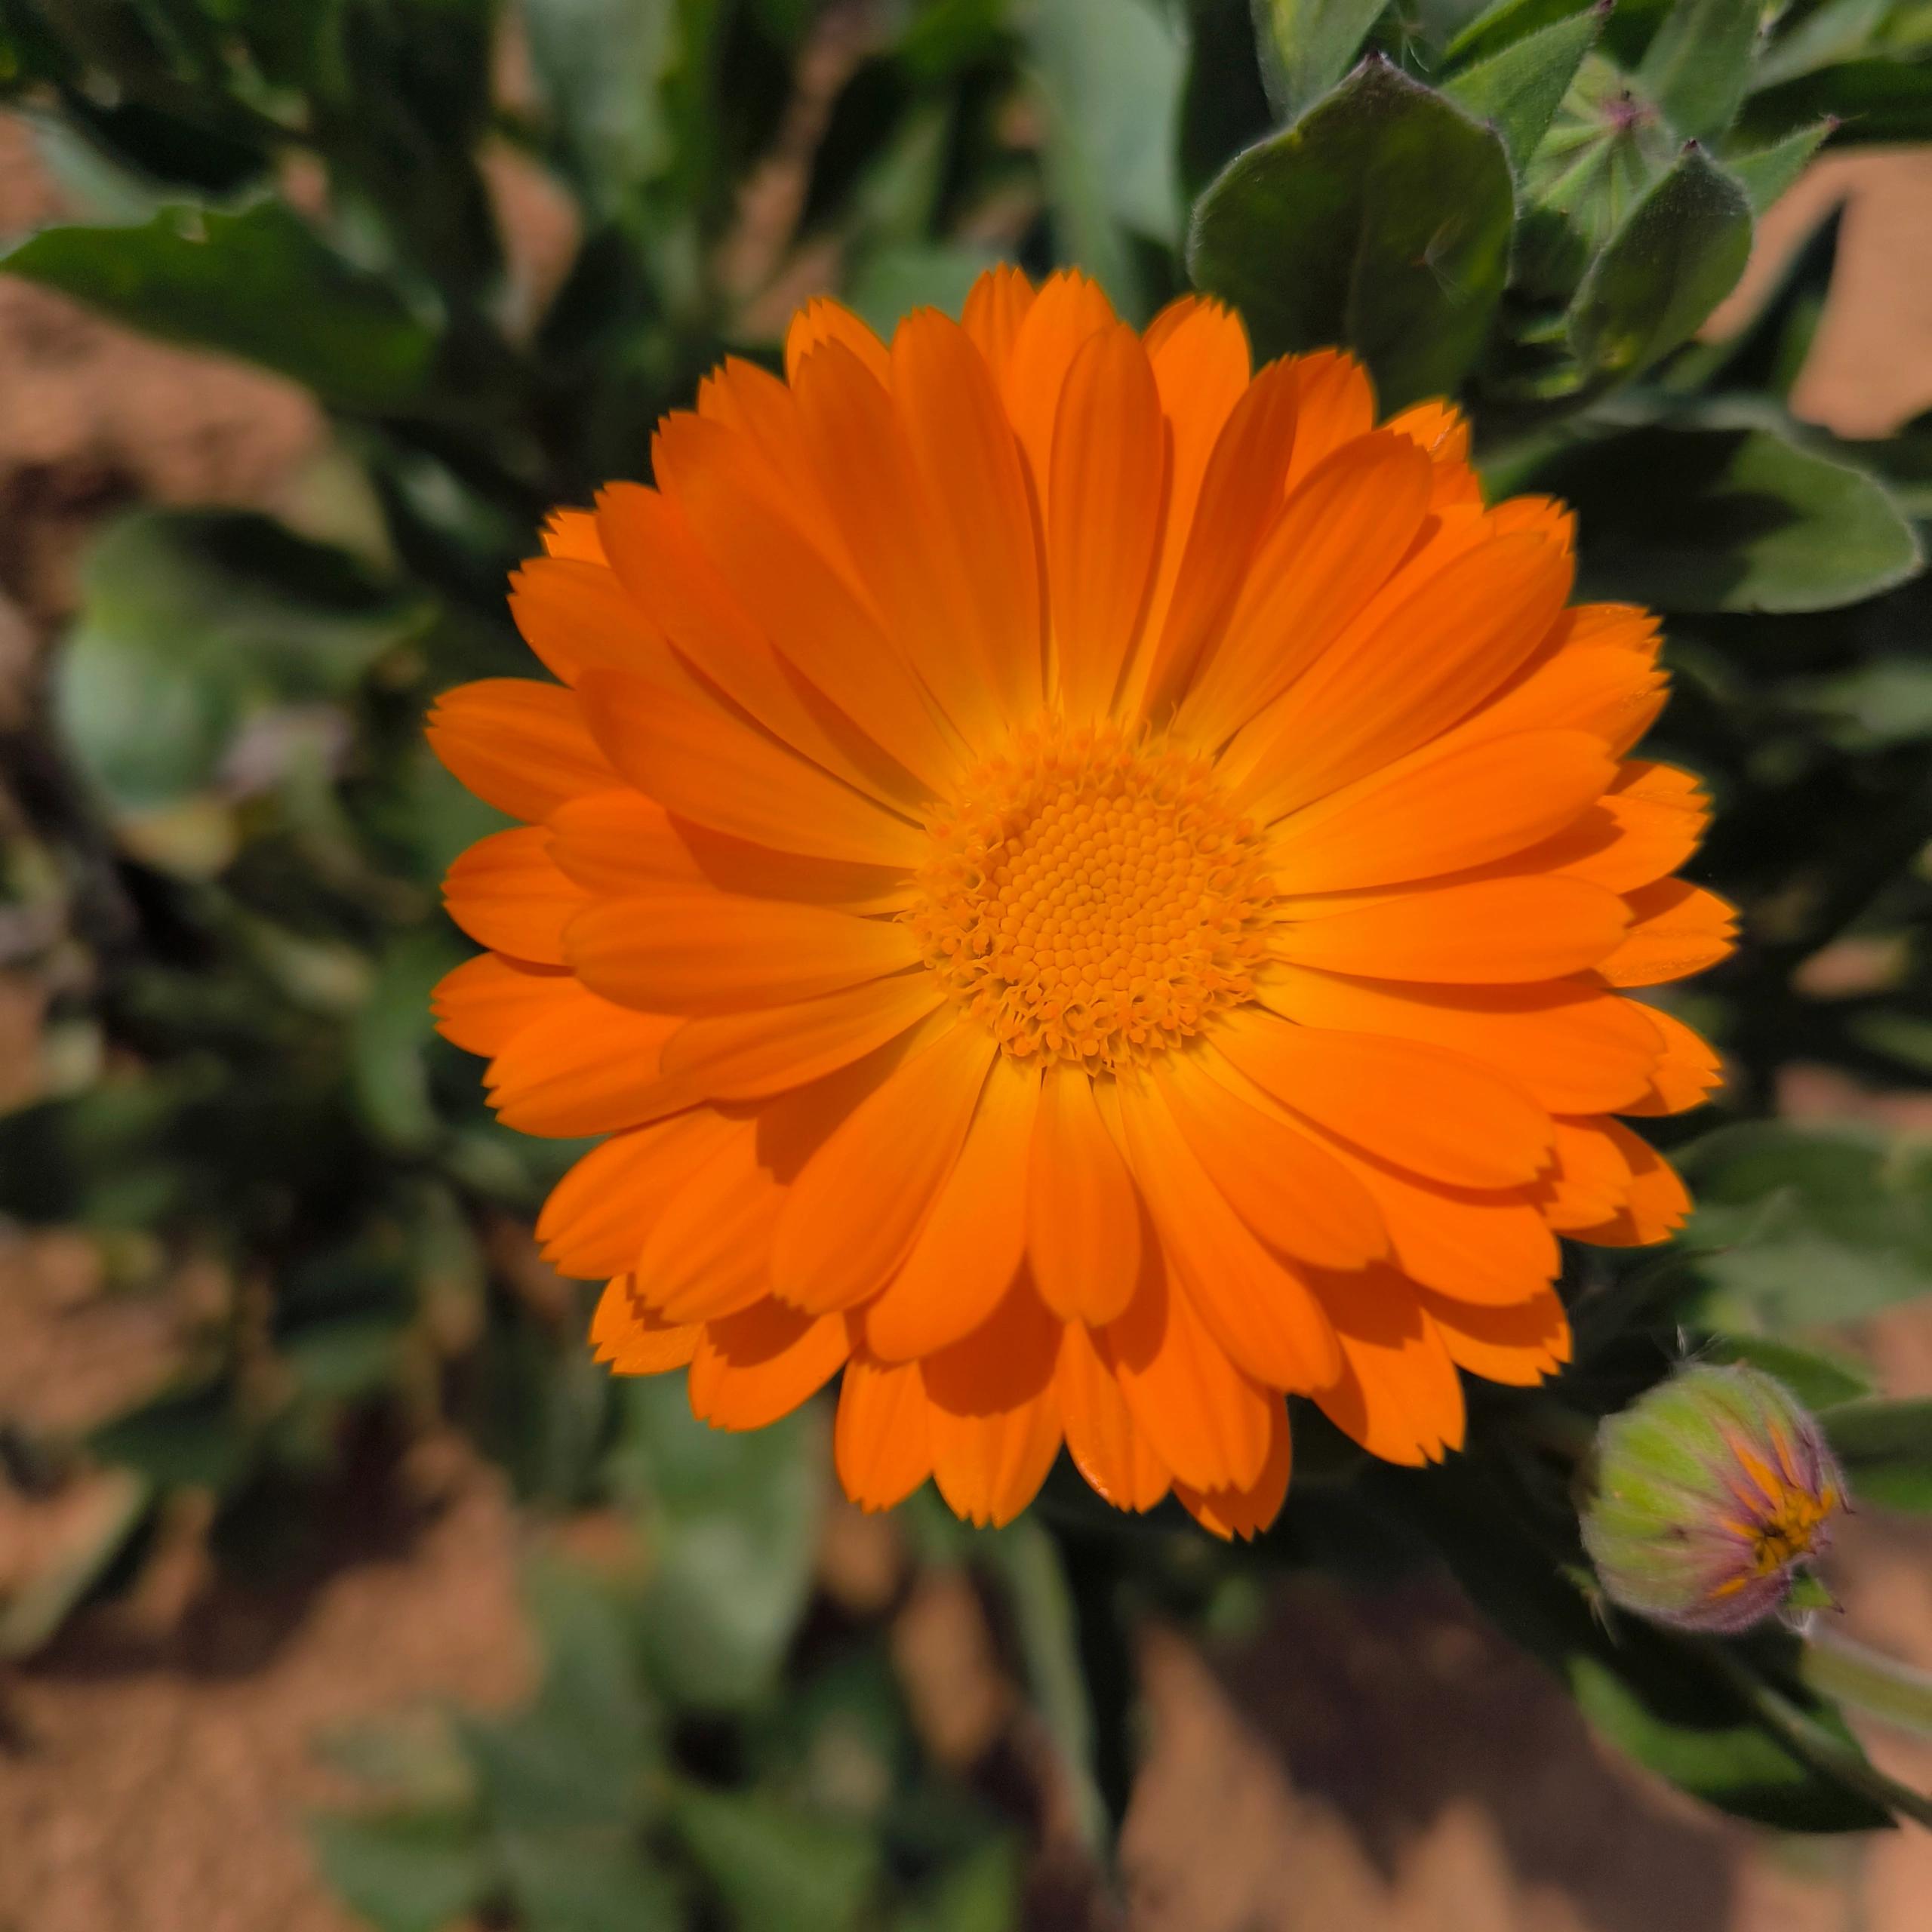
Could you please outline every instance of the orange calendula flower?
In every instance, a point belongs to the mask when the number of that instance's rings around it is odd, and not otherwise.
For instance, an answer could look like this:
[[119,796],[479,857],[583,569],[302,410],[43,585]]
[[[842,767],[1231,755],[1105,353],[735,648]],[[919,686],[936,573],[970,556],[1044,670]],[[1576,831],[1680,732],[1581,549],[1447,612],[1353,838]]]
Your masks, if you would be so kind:
[[1617,1245],[1659,1239],[1687,1206],[1670,1168],[1614,1118],[1694,1106],[1717,1078],[1712,1054],[1678,1022],[1623,995],[1716,961],[1730,946],[1729,909],[1670,875],[1699,839],[1706,800],[1685,772],[1624,756],[1663,703],[1656,623],[1625,606],[1572,606],[1570,520],[1549,500],[1482,503],[1456,411],[1426,404],[1380,425],[1362,369],[1335,352],[1251,367],[1240,324],[1214,303],[1185,298],[1137,334],[1087,279],[997,270],[977,284],[961,324],[921,311],[884,343],[837,305],[815,302],[791,326],[785,380],[731,361],[657,433],[651,487],[622,484],[555,521],[513,592],[521,631],[556,681],[485,681],[450,693],[430,724],[438,751],[466,785],[523,822],[466,853],[447,884],[454,917],[489,950],[438,989],[443,1031],[480,1054],[502,1118],[533,1134],[611,1136],[558,1186],[538,1229],[560,1269],[609,1281],[593,1340],[619,1373],[685,1369],[697,1414],[734,1429],[769,1423],[842,1373],[835,1441],[845,1488],[867,1508],[893,1505],[930,1477],[961,1515],[1004,1522],[1030,1500],[1063,1443],[1097,1492],[1132,1510],[1173,1493],[1211,1530],[1251,1535],[1278,1511],[1289,1476],[1286,1392],[1306,1395],[1376,1455],[1420,1463],[1461,1441],[1461,1372],[1531,1384],[1567,1358],[1556,1235]]

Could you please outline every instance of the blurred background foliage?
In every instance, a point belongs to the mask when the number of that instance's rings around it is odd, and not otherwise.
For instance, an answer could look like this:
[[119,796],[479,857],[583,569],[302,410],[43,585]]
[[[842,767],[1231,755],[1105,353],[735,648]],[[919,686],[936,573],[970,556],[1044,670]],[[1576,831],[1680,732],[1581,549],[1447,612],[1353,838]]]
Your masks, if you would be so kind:
[[[17,241],[3,266],[155,337],[254,362],[309,391],[333,430],[294,511],[139,509],[99,535],[38,717],[10,735],[4,891],[53,985],[45,1097],[0,1120],[0,1212],[86,1230],[128,1296],[193,1265],[216,1281],[180,1377],[83,1441],[6,1432],[17,1478],[48,1482],[89,1458],[127,1472],[120,1503],[75,1559],[0,1609],[0,1647],[30,1651],[83,1599],[128,1577],[167,1496],[207,1491],[223,1561],[272,1565],[367,1500],[411,1440],[454,1425],[500,1463],[538,1521],[595,1506],[635,1528],[615,1558],[534,1558],[528,1595],[548,1669],[528,1709],[332,1738],[369,1802],[315,1826],[329,1879],[380,1932],[429,1932],[480,1909],[531,1932],[670,1925],[986,1932],[1014,1922],[1030,1820],[921,1755],[879,1623],[814,1595],[811,1558],[827,1465],[822,1414],[741,1439],[694,1423],[673,1383],[615,1386],[586,1355],[584,1300],[534,1266],[522,1229],[577,1148],[498,1131],[470,1061],[432,1035],[426,993],[465,949],[436,909],[443,868],[497,820],[429,758],[420,726],[429,697],[463,678],[534,670],[507,621],[503,586],[546,509],[646,469],[651,427],[728,351],[770,361],[795,303],[830,288],[881,328],[920,302],[953,308],[988,262],[1084,265],[1135,320],[1191,285],[1236,304],[1263,356],[1342,342],[1365,358],[1389,408],[1442,392],[1465,402],[1491,488],[1555,491],[1580,509],[1582,589],[1664,611],[1678,692],[1654,749],[1703,775],[1718,811],[1696,873],[1741,906],[1747,943],[1681,1005],[1725,1051],[1730,1082],[1715,1112],[1651,1124],[1683,1161],[1703,1204],[1666,1254],[1572,1257],[1579,1361],[1552,1398],[1472,1387],[1472,1452],[1426,1473],[1365,1466],[1310,1413],[1297,1416],[1297,1487],[1280,1525],[1253,1549],[1214,1548],[1183,1522],[1112,1519],[1056,1483],[1026,1523],[974,1535],[919,1500],[908,1531],[918,1562],[971,1575],[1053,1740],[1051,1787],[1098,1874],[1133,1770],[1130,1631],[1151,1608],[1210,1627],[1282,1567],[1318,1564],[1373,1581],[1436,1562],[1567,1684],[1594,1725],[1662,1776],[1737,1815],[1800,1832],[1861,1829],[1928,1809],[1866,1760],[1805,1645],[1788,1632],[1719,1645],[1605,1620],[1583,1588],[1564,1444],[1696,1346],[1762,1362],[1822,1407],[1866,1495],[1890,1508],[1932,1509],[1932,1410],[1885,1401],[1819,1331],[1932,1289],[1932,1155],[1904,1137],[1779,1123],[1780,1081],[1800,1063],[1898,1089],[1932,1077],[1932,590],[1920,570],[1932,501],[1932,419],[1854,445],[1794,421],[1786,407],[1832,283],[1838,217],[1821,222],[1737,334],[1697,337],[1745,266],[1756,223],[1822,149],[1932,139],[1932,11],[1919,0],[1,0],[0,96],[26,117],[75,218]],[[509,168],[538,179],[571,235],[561,272],[534,277],[503,220]]]

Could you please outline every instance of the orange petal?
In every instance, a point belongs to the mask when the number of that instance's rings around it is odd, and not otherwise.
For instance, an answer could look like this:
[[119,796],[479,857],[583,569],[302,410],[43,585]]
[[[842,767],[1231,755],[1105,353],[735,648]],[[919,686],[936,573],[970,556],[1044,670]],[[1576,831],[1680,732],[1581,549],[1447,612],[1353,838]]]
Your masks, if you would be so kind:
[[[1491,735],[1523,729],[1561,728],[1588,731],[1603,740],[1612,754],[1620,754],[1636,742],[1661,709],[1667,693],[1666,680],[1651,651],[1639,651],[1561,643],[1548,654],[1533,660],[1515,682],[1504,688],[1483,712],[1457,730],[1454,736]],[[1555,631],[1561,639],[1577,611],[1567,610],[1558,619]]]
[[700,891],[666,891],[637,899],[592,902],[574,919],[566,938],[571,964],[587,986],[620,1004],[652,1011],[694,1014],[789,1003],[881,977],[918,961],[919,946],[912,930],[900,923],[863,918],[820,906]]
[[548,1012],[556,1001],[571,997],[576,983],[568,973],[504,959],[486,952],[453,970],[439,982],[431,997],[438,1031],[459,1048],[473,1054],[494,1055],[501,1051],[520,1029]]
[[1189,684],[1203,651],[1220,633],[1246,582],[1257,546],[1278,513],[1278,491],[1294,445],[1298,387],[1294,366],[1279,361],[1263,370],[1235,404],[1206,463],[1190,525],[1180,528],[1181,445],[1177,432],[1175,497],[1170,512],[1170,549],[1185,540],[1180,557],[1164,558],[1145,630],[1143,652],[1129,675],[1128,705],[1158,718],[1169,712]]
[[846,1495],[862,1509],[872,1512],[892,1508],[915,1491],[933,1472],[928,1405],[918,1363],[883,1364],[859,1349],[846,1364],[839,1396],[834,1439],[835,1466]]
[[1628,915],[1623,900],[1597,885],[1564,877],[1527,875],[1400,891],[1362,902],[1351,909],[1295,920],[1281,927],[1272,941],[1275,955],[1287,963],[1363,977],[1445,983],[1517,983],[1561,977],[1607,961],[1618,953]]
[[638,1126],[688,1106],[691,1100],[662,1078],[659,1057],[664,1041],[679,1023],[675,1017],[632,1011],[580,988],[518,1033],[491,1062],[485,1076],[491,1102],[506,1126],[537,1135],[572,1137]]
[[561,508],[553,512],[542,529],[543,549],[549,555],[601,565],[606,560],[598,535],[594,512]]
[[1269,874],[1282,893],[1321,893],[1404,883],[1492,861],[1534,844],[1575,820],[1595,802],[1613,780],[1616,769],[1598,740],[1582,732],[1524,732],[1443,752],[1431,746],[1370,774],[1282,821],[1277,829]]
[[631,1269],[657,1214],[691,1175],[725,1144],[738,1126],[709,1109],[699,1109],[614,1137],[580,1159],[552,1190],[538,1218],[536,1232],[546,1258],[563,1274],[590,1280]]
[[1635,1003],[1577,980],[1509,986],[1436,986],[1355,979],[1284,964],[1271,969],[1259,983],[1259,998],[1272,1010],[1303,1026],[1391,1035],[1442,1046],[1485,1063],[1547,1109],[1573,1114],[1622,1109],[1648,1091],[1660,1057],[1651,1014]]
[[800,365],[812,349],[827,343],[838,344],[854,356],[863,367],[882,384],[889,379],[890,361],[887,346],[858,316],[836,301],[822,297],[810,300],[793,317],[787,331],[783,351],[787,380],[796,385]]
[[899,427],[889,392],[843,349],[832,346],[809,355],[794,379],[806,445],[866,592],[898,647],[967,743],[979,749],[989,747],[999,728],[999,712],[966,610],[951,597],[921,499],[911,452]]
[[1118,1316],[1131,1300],[1140,1267],[1140,1212],[1132,1177],[1096,1106],[1092,1079],[1079,1069],[1060,1066],[1046,1071],[1035,1124],[1028,1198],[1028,1251],[1038,1291],[1049,1308],[1066,1319],[1101,1324]]
[[1021,327],[1036,297],[1032,285],[1022,270],[1001,263],[980,274],[969,291],[961,313],[961,326],[981,353],[996,383],[1003,378]]
[[1334,451],[1371,432],[1374,423],[1374,400],[1371,382],[1360,363],[1345,352],[1330,349],[1292,358],[1291,365],[1296,371],[1299,401],[1295,445],[1283,485],[1285,491],[1292,491]]
[[540,964],[563,965],[562,931],[569,919],[589,903],[588,894],[559,870],[549,854],[548,832],[542,827],[528,826],[493,834],[470,847],[452,864],[444,884],[444,900],[451,917],[472,937],[493,949]]
[[1571,561],[1558,546],[1532,532],[1492,537],[1459,552],[1438,571],[1412,567],[1398,575],[1315,664],[1247,729],[1253,745],[1236,744],[1234,768],[1246,774],[1235,787],[1235,802],[1264,822],[1281,816],[1417,748],[1466,715],[1523,663],[1546,632],[1570,586]]
[[1204,1527],[1224,1540],[1238,1537],[1249,1540],[1272,1524],[1286,1498],[1291,1468],[1291,1438],[1285,1404],[1277,1400],[1270,1407],[1270,1444],[1262,1469],[1253,1482],[1241,1488],[1200,1491],[1177,1481],[1174,1486],[1175,1496]]
[[1601,1120],[1555,1119],[1555,1161],[1540,1181],[1534,1197],[1551,1226],[1559,1232],[1599,1223],[1617,1214],[1629,1192],[1632,1178],[1629,1162],[1614,1140],[1601,1131]]
[[1168,1272],[1158,1241],[1144,1244],[1142,1278],[1127,1313],[1096,1335],[1101,1360],[1112,1371],[1141,1435],[1176,1478],[1203,1489],[1244,1488],[1255,1481],[1266,1463],[1271,1443],[1271,1408],[1278,1400],[1238,1369],[1208,1331],[1183,1287]]
[[600,737],[626,775],[669,810],[723,833],[773,848],[851,863],[915,868],[924,857],[925,841],[913,827],[748,726],[617,674],[592,672],[583,685]]
[[595,563],[550,556],[525,562],[511,577],[510,608],[518,629],[536,654],[557,677],[573,685],[592,665],[626,671],[681,690],[697,688],[689,671],[676,659],[661,632],[600,558]]
[[687,1365],[697,1350],[701,1332],[697,1326],[666,1323],[636,1300],[630,1276],[620,1274],[608,1282],[594,1315],[590,1332],[596,1361],[609,1365],[615,1374],[656,1374]]
[[1587,854],[1561,861],[1564,872],[1619,891],[1631,891],[1656,881],[1690,857],[1701,839],[1709,817],[1709,801],[1699,783],[1689,774],[1666,765],[1631,761],[1622,767],[1613,789],[1600,803],[1614,829],[1608,838]]
[[1169,1260],[1208,1327],[1235,1364],[1262,1383],[1278,1389],[1309,1389],[1333,1377],[1337,1364],[1333,1337],[1301,1275],[1260,1244],[1210,1179],[1152,1082],[1123,1085],[1118,1095],[1129,1160]]
[[1055,1380],[1067,1447],[1081,1474],[1098,1494],[1118,1508],[1141,1512],[1152,1508],[1168,1491],[1169,1473],[1135,1426],[1125,1400],[1111,1371],[1100,1357],[1084,1324],[1069,1321],[1063,1330]]
[[996,1048],[977,1026],[955,1025],[907,1058],[841,1121],[807,1161],[792,1183],[774,1244],[774,1281],[780,1294],[803,1307],[821,1311],[849,1306],[876,1291],[903,1262],[957,1158]]
[[1040,1069],[1001,1054],[994,1059],[959,1155],[902,1269],[866,1314],[866,1339],[875,1352],[888,1361],[928,1355],[961,1339],[984,1323],[1013,1283],[1026,1251],[1027,1189],[1034,1122],[1041,1088]]
[[1033,1500],[1058,1454],[1063,1435],[1057,1393],[1051,1386],[1019,1408],[983,1415],[958,1414],[935,1404],[928,1407],[928,1430],[935,1481],[947,1504],[962,1518],[977,1525],[999,1527],[1015,1519]]
[[1598,1225],[1566,1230],[1574,1239],[1593,1244],[1614,1246],[1648,1245],[1663,1240],[1682,1224],[1691,1210],[1691,1201],[1681,1180],[1664,1158],[1620,1121],[1607,1118],[1593,1124],[1614,1144],[1629,1168],[1631,1179],[1623,1206],[1617,1214]]
[[768,1298],[724,1318],[706,1323],[691,1365],[688,1384],[692,1412],[716,1428],[748,1431],[767,1426],[802,1404],[839,1370],[851,1350],[848,1324],[841,1315],[814,1318]]
[[587,728],[575,697],[565,688],[527,680],[497,678],[464,685],[441,695],[430,714],[426,728],[432,748],[460,782],[485,801],[525,822],[541,822],[567,800],[585,792],[607,789],[619,781]]
[[629,592],[662,628],[678,651],[753,719],[783,743],[882,804],[901,805],[909,780],[905,770],[835,709],[814,699],[779,655],[696,540],[677,506],[652,488],[623,483],[606,488],[598,497],[598,529],[615,570]]
[[1632,921],[1628,934],[1614,951],[1596,963],[1596,971],[1611,984],[1623,987],[1658,984],[1701,971],[1728,957],[1736,945],[1735,910],[1716,895],[1683,880],[1669,878],[1626,894]]
[[1096,334],[1084,345],[1069,372],[1056,421],[1046,551],[1054,651],[1062,706],[1075,718],[1097,717],[1110,706],[1119,678],[1137,641],[1154,565],[1164,493],[1164,429],[1152,371],[1134,331],[1118,325]]
[[1216,1043],[1238,1069],[1292,1111],[1376,1155],[1430,1179],[1471,1188],[1501,1187],[1531,1180],[1549,1158],[1552,1133],[1549,1116],[1517,1087],[1465,1054],[1391,1036],[1300,1027],[1248,1008],[1226,1015]]
[[1620,1106],[1617,1111],[1644,1115],[1666,1115],[1684,1111],[1703,1103],[1724,1079],[1721,1062],[1716,1051],[1675,1016],[1661,1009],[1640,1005],[1638,1009],[1663,1041],[1663,1055],[1653,1073],[1651,1087],[1640,1100]]
[[1337,1328],[1344,1362],[1342,1376],[1332,1386],[1316,1392],[1315,1399],[1331,1421],[1376,1457],[1413,1466],[1436,1460],[1462,1443],[1466,1418],[1460,1380],[1442,1338],[1404,1280],[1393,1272],[1374,1272],[1324,1284],[1326,1306]]
[[892,343],[893,389],[900,427],[912,453],[935,562],[950,600],[971,635],[996,700],[1009,722],[1031,718],[1044,700],[1044,606],[1036,528],[1021,455],[988,366],[966,334],[936,311],[921,309],[902,322]]
[[[1388,1254],[1388,1238],[1374,1200],[1359,1182],[1316,1141],[1297,1129],[1226,1063],[1210,1048],[1194,1056],[1174,1056],[1153,1072],[1192,1153],[1243,1220],[1269,1245],[1315,1266],[1344,1269],[1359,1267]],[[1229,1081],[1246,1088],[1258,1105],[1231,1091]]]
[[661,1056],[666,1073],[676,1076],[694,1093],[720,1100],[757,1098],[804,1084],[847,1065],[895,1038],[944,1003],[944,989],[935,977],[923,971],[881,979],[797,1004],[691,1019],[671,1036]]
[[1562,1302],[1553,1289],[1546,1289],[1523,1303],[1504,1306],[1478,1307],[1418,1290],[1422,1305],[1432,1318],[1449,1355],[1458,1367],[1490,1380],[1512,1386],[1534,1386],[1571,1359],[1571,1331]]
[[1024,452],[1041,515],[1047,514],[1054,432],[1066,377],[1080,350],[1092,336],[1114,325],[1119,319],[1098,285],[1077,270],[1062,270],[1049,277],[1040,288],[1017,334],[1001,383],[1005,408]]
[[1337,451],[1307,476],[1284,507],[1250,565],[1247,583],[1217,648],[1198,673],[1177,716],[1177,728],[1206,745],[1220,745],[1321,657],[1401,562],[1420,525],[1427,503],[1430,474],[1428,460],[1407,438],[1385,432],[1359,438]]
[[709,1321],[735,1313],[770,1294],[770,1242],[783,1198],[782,1191],[760,1159],[755,1122],[741,1121],[709,1159],[686,1177],[675,1196],[666,1201],[643,1241],[633,1270],[639,1296],[669,1321]]

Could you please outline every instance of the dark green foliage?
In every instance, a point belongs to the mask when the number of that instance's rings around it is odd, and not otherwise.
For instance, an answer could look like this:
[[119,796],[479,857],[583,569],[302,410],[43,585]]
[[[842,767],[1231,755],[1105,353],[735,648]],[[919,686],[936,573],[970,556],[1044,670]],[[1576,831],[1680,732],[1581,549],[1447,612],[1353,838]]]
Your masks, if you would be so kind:
[[[466,951],[436,907],[442,870],[499,819],[441,772],[420,732],[428,700],[465,678],[528,672],[503,595],[545,511],[648,469],[652,426],[728,349],[772,363],[789,296],[827,275],[881,328],[922,301],[955,309],[986,262],[1084,265],[1137,321],[1192,281],[1239,309],[1262,355],[1341,343],[1369,365],[1386,410],[1443,392],[1467,408],[1491,491],[1549,490],[1577,508],[1580,588],[1660,610],[1678,691],[1653,749],[1706,780],[1718,815],[1694,873],[1741,908],[1741,954],[1683,997],[1730,1060],[1726,1116],[1648,1124],[1681,1156],[1701,1204],[1670,1251],[1579,1260],[1568,1279],[1580,1359],[1551,1392],[1475,1392],[1469,1457],[1414,1474],[1371,1465],[1311,1410],[1297,1415],[1297,1491],[1276,1535],[1227,1553],[1167,1515],[1130,1524],[1056,1481],[1032,1522],[981,1537],[916,1502],[906,1517],[918,1562],[971,1570],[1062,1760],[1081,1832],[1100,1855],[1133,1770],[1132,1615],[1147,1605],[1223,1629],[1274,1566],[1317,1556],[1373,1584],[1435,1560],[1566,1683],[1595,1725],[1657,1773],[1737,1815],[1796,1830],[1857,1830],[1923,1807],[1867,1764],[1789,1638],[1716,1645],[1599,1618],[1586,1591],[1571,1490],[1577,1438],[1696,1348],[1779,1374],[1826,1417],[1861,1496],[1922,1510],[1932,1487],[1924,1405],[1883,1404],[1826,1327],[1932,1287],[1924,1158],[1891,1136],[1793,1129],[1772,1115],[1795,1063],[1896,1088],[1931,1072],[1932,613],[1919,526],[1932,516],[1932,425],[1851,445],[1792,423],[1785,408],[1831,294],[1837,226],[1823,224],[1728,343],[1699,340],[1769,208],[1823,146],[1932,136],[1932,51],[1919,8],[1831,0],[1765,13],[1739,0],[909,0],[844,51],[811,0],[523,0],[528,84],[493,92],[508,8],[464,0],[0,0],[0,96],[29,105],[80,201],[76,219],[18,242],[5,266],[156,337],[253,361],[303,386],[334,432],[288,525],[252,510],[135,511],[99,534],[51,678],[7,890],[58,942],[66,1069],[48,1097],[0,1121],[0,1212],[89,1230],[135,1292],[185,1260],[229,1284],[182,1374],[71,1450],[122,1466],[125,1481],[79,1559],[0,1623],[0,1648],[41,1641],[175,1487],[214,1493],[219,1550],[255,1563],[339,1502],[352,1453],[430,1422],[467,1429],[536,1515],[595,1504],[636,1538],[611,1575],[540,1559],[529,1586],[548,1671],[527,1709],[361,1745],[372,1807],[317,1823],[324,1872],[379,1932],[432,1932],[463,1913],[537,1932],[681,1926],[1005,1932],[1021,1861],[1004,1825],[922,1759],[873,1621],[829,1612],[814,1590],[828,1432],[818,1411],[743,1437],[695,1423],[676,1380],[615,1388],[582,1346],[587,1306],[519,1263],[516,1232],[580,1148],[503,1132],[482,1106],[475,1063],[433,1036],[427,991]],[[505,162],[541,171],[573,238],[556,287],[528,279],[488,186]],[[796,186],[796,226],[747,217],[774,179]],[[821,94],[794,99],[802,49]]]

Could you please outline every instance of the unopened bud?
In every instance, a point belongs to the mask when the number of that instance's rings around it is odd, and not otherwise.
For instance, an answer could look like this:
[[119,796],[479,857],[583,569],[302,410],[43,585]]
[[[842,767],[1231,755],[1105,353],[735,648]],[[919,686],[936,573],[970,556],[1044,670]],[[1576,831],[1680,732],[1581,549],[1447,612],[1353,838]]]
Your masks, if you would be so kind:
[[1592,1493],[1581,1517],[1583,1540],[1609,1600],[1660,1622],[1702,1632],[1728,1633],[1744,1629],[1790,1604],[1805,1566],[1823,1554],[1845,1494],[1842,1476],[1817,1424],[1780,1383],[1749,1366],[1695,1365],[1682,1370],[1602,1423],[1598,1436]]

